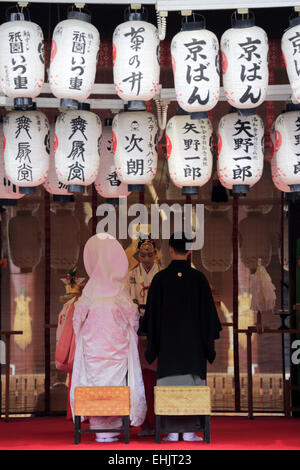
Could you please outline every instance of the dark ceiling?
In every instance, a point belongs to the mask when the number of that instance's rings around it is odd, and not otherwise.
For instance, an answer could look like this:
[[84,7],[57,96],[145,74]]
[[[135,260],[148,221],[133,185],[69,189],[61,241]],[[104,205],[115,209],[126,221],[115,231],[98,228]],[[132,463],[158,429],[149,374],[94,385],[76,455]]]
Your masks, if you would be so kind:
[[[71,4],[58,4],[52,2],[49,4],[33,3],[29,5],[30,18],[33,22],[37,23],[42,27],[46,41],[50,39],[54,28],[59,21],[66,19],[67,11],[71,8]],[[101,38],[106,39],[111,38],[114,30],[118,24],[124,22],[124,13],[127,7],[124,5],[89,5],[87,2],[87,7],[90,11],[92,15],[92,23],[98,28]],[[255,16],[256,24],[264,29],[270,39],[281,39],[283,32],[288,26],[288,18],[293,12],[293,8],[260,8],[252,10]],[[219,40],[224,31],[231,27],[231,16],[234,10],[211,10],[209,11],[194,12],[204,15],[206,19],[206,27],[217,35]],[[169,12],[167,23],[167,34],[166,39],[171,39],[181,28],[182,17],[179,12]],[[15,6],[17,2],[0,2],[0,23],[6,22],[6,12],[7,8]],[[145,6],[148,14],[148,19],[151,23],[156,24],[155,6]],[[182,4],[184,8],[185,1]]]

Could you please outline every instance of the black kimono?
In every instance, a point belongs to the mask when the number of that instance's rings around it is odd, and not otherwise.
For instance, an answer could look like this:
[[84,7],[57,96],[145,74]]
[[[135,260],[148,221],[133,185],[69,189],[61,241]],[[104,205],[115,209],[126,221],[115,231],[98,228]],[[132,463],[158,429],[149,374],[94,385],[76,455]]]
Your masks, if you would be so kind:
[[157,379],[174,375],[182,375],[191,374],[206,379],[207,361],[212,363],[215,358],[214,340],[219,339],[219,333],[222,329],[214,302],[209,284],[203,273],[191,267],[186,260],[173,260],[167,268],[161,271],[154,276],[148,293],[146,309],[141,329],[147,334],[148,344],[145,356],[150,365],[158,356]]

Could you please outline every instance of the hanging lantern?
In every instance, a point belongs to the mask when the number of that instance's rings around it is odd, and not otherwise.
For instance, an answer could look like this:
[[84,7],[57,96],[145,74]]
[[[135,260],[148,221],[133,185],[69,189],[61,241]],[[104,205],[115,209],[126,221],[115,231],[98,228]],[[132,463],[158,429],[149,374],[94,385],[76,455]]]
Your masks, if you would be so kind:
[[76,11],[72,11],[68,13],[67,19],[59,23],[55,28],[53,34],[51,49],[49,80],[50,88],[54,96],[61,99],[73,99],[82,102],[88,98],[92,91],[94,84],[96,72],[98,51],[100,44],[100,38],[98,30],[91,23],[91,16],[87,13]]
[[119,181],[115,167],[113,153],[112,128],[112,119],[107,119],[103,130],[100,148],[100,167],[94,184],[97,191],[102,198],[107,198],[108,202],[116,204],[120,198],[129,196],[128,185]]
[[19,187],[12,183],[7,177],[5,170],[4,162],[3,145],[3,129],[1,124],[0,129],[0,205],[4,206],[5,205],[16,205],[18,199],[22,198],[24,195],[19,193]]
[[276,145],[279,145],[278,134],[277,135],[277,139],[276,141],[275,126],[275,122],[274,122],[271,129],[270,133],[271,147],[271,164],[272,180],[274,185],[278,190],[283,192],[290,193],[290,187],[282,182],[280,175],[278,172],[278,168],[276,156]]
[[289,18],[289,27],[282,36],[281,47],[283,55],[289,81],[292,89],[294,98],[300,103],[300,52],[299,47],[300,25],[300,17]]
[[1,46],[0,63],[0,81],[2,90],[4,94],[11,98],[25,97],[30,98],[34,98],[40,94],[44,83],[44,44],[43,33],[40,27],[36,24],[29,21],[25,21],[24,13],[12,13],[9,21],[0,26],[0,42]]
[[253,273],[256,271],[258,264],[258,259],[262,259],[262,265],[266,267],[268,266],[271,260],[272,252],[272,240],[269,228],[269,221],[264,215],[258,212],[250,212],[239,224],[240,246],[241,259],[245,266]]
[[264,102],[267,93],[268,85],[268,39],[264,30],[254,25],[254,16],[244,19],[238,19],[236,14],[232,21],[232,28],[228,30],[222,35],[221,42],[222,70],[224,91],[227,101],[242,113],[247,115],[247,111],[257,107]]
[[51,268],[63,270],[67,271],[78,263],[80,248],[80,225],[78,220],[73,213],[72,210],[64,209],[56,209],[56,211],[51,213]]
[[30,194],[35,192],[35,187],[41,185],[46,179],[48,174],[50,146],[49,139],[49,125],[48,120],[44,114],[38,111],[12,111],[5,116],[3,121],[4,143],[4,152],[5,172],[12,183],[18,185],[22,194]]
[[289,105],[286,112],[278,116],[275,122],[275,159],[277,167],[275,175],[273,177],[273,181],[277,180],[281,186],[281,184],[288,186],[291,192],[299,192],[300,190],[300,138],[300,109],[296,110],[300,105]]
[[225,272],[231,267],[233,258],[232,249],[232,224],[225,214],[221,212],[211,212],[205,219],[204,245],[201,251],[201,259],[203,267],[210,272]]
[[49,168],[49,172],[45,182],[44,181],[43,185],[46,191],[53,195],[53,202],[71,202],[74,200],[74,196],[70,195],[68,190],[68,186],[59,181],[56,173],[55,164],[55,154],[54,150],[55,134],[55,125],[50,125],[50,151]]
[[258,182],[262,175],[264,162],[264,127],[262,119],[257,115],[240,116],[236,113],[231,113],[222,117],[219,123],[218,132],[218,174],[221,184],[228,189],[231,189],[234,195],[239,195],[247,193],[252,186]]
[[144,185],[151,182],[156,173],[157,167],[157,122],[155,116],[150,113],[141,111],[139,112],[125,112],[117,114],[114,118],[112,126],[113,130],[113,147],[115,166],[115,171],[122,182],[128,184],[128,191],[144,191]]
[[190,113],[206,112],[212,109],[217,103],[219,99],[220,87],[219,54],[219,45],[218,40],[215,34],[205,29],[205,18],[201,21],[183,23],[181,32],[175,35],[171,43],[172,64],[176,96],[177,101],[182,109]]
[[212,154],[211,150],[212,130],[212,126],[207,114],[204,119],[193,119],[188,115],[176,115],[171,118],[168,123],[166,129],[167,153],[169,173],[174,185],[182,187],[182,194],[199,194],[199,188],[207,183],[211,177],[212,169]]
[[95,181],[99,168],[99,154],[102,129],[100,118],[96,114],[84,109],[68,110],[58,116],[55,125],[55,159],[56,173],[59,181],[63,184],[68,186],[69,192],[84,192],[84,188],[90,185]]
[[123,23],[116,28],[113,35],[113,67],[114,83],[118,96],[125,101],[136,101],[138,102],[129,104],[129,109],[141,110],[145,109],[145,103],[141,103],[152,99],[158,92],[160,68],[160,45],[157,28],[153,25],[145,21],[142,21],[142,14],[138,12],[129,14],[129,21]]
[[8,230],[10,253],[11,259],[14,265],[21,268],[22,272],[31,272],[40,261],[41,257],[41,231],[38,218],[33,215],[30,210],[22,210],[17,211],[17,215],[9,220]]

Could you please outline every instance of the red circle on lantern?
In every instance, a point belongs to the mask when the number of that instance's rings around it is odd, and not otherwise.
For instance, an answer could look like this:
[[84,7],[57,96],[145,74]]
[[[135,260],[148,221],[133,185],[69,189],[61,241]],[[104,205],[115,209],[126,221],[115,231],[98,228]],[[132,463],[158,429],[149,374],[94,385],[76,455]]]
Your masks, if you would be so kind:
[[228,62],[226,54],[222,51],[221,52],[221,58],[222,72],[223,76],[226,72],[228,67]]
[[168,160],[170,158],[172,150],[172,143],[169,137],[167,135],[166,138],[166,142],[167,156]]
[[220,154],[222,147],[222,139],[220,134],[218,134],[217,150],[218,155]]
[[6,145],[6,138],[4,135],[3,140],[3,148],[5,151]]
[[57,45],[55,40],[52,40],[51,48],[50,59],[50,63],[52,63],[57,52]]
[[114,43],[113,46],[113,65],[115,64],[117,52],[117,49]]
[[279,131],[275,131],[275,149],[276,153],[280,148],[282,143],[282,137]]
[[172,55],[172,65],[173,73],[175,76],[176,70],[176,62],[174,57]]
[[58,139],[56,134],[55,133],[54,146],[54,151],[55,153],[58,147]]
[[113,147],[113,151],[114,155],[116,153],[117,145],[117,139],[115,134],[112,130],[112,135]]

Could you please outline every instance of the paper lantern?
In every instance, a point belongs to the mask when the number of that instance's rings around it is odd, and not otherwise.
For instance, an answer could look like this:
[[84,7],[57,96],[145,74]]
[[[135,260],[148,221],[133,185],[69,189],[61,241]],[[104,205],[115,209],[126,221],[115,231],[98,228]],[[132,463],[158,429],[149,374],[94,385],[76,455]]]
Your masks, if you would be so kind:
[[[104,125],[100,148],[100,167],[94,184],[96,189],[100,196],[113,202],[117,202],[118,198],[127,197],[130,193],[128,190],[128,185],[121,182],[118,178],[115,168],[113,152],[113,148],[112,129],[111,125]],[[108,124],[111,124],[110,119]]]
[[299,48],[300,26],[300,16],[289,19],[289,27],[282,36],[281,47],[283,55],[289,81],[292,89],[294,98],[300,103],[300,52]]
[[201,259],[203,267],[210,272],[225,272],[231,267],[233,258],[232,249],[232,224],[225,214],[221,212],[212,212],[205,218],[204,233],[204,245],[201,251]]
[[175,35],[171,43],[172,64],[176,96],[177,101],[182,109],[190,113],[202,112],[211,110],[217,103],[219,99],[220,87],[219,54],[219,45],[218,40],[215,34],[205,29],[205,21],[201,22],[191,22],[183,23],[181,32]]
[[300,192],[300,110],[297,111],[288,111],[278,116],[275,122],[275,142],[276,140],[275,148],[277,168],[276,176],[273,178],[279,177],[279,181],[290,188],[291,192]]
[[156,174],[157,166],[157,122],[155,116],[150,113],[141,111],[139,112],[125,112],[117,114],[114,118],[112,126],[113,132],[113,147],[115,166],[115,170],[121,181],[129,185],[129,191],[143,191],[145,184],[150,183]]
[[3,145],[3,129],[1,124],[0,129],[0,205],[16,205],[18,199],[22,198],[24,195],[19,193],[19,187],[11,183],[7,176],[5,172],[4,160]]
[[56,209],[56,211],[51,213],[51,268],[55,269],[59,269],[67,271],[77,264],[79,258],[80,246],[80,225],[78,220],[71,210],[65,209]]
[[280,173],[278,172],[278,168],[276,154],[276,146],[280,143],[280,139],[278,139],[279,135],[275,133],[275,122],[274,122],[271,129],[270,133],[271,147],[271,166],[272,180],[274,185],[278,190],[286,193],[290,193],[291,191],[289,186],[282,181]]
[[12,183],[20,186],[20,193],[35,193],[35,187],[43,184],[47,177],[49,168],[49,155],[50,151],[49,134],[49,125],[48,120],[44,114],[38,111],[13,111],[5,115],[3,123],[4,141],[4,152],[5,172]]
[[90,15],[82,12],[72,11],[68,13],[68,19],[61,22],[55,27],[53,34],[51,49],[49,80],[50,88],[54,96],[63,99],[73,99],[82,102],[91,94],[95,79],[98,52],[100,43],[100,38],[98,30],[90,23],[91,19]]
[[89,111],[80,109],[78,110],[69,110],[59,115],[55,124],[55,163],[57,176],[60,182],[68,186],[69,192],[84,192],[84,187],[90,185],[95,181],[99,168],[99,155],[102,126],[98,115]]
[[17,212],[16,216],[10,219],[8,225],[8,230],[10,254],[11,259],[14,265],[22,269],[23,272],[31,272],[36,265],[40,262],[41,256],[41,230],[38,218],[32,214],[30,210],[21,210]]
[[157,28],[153,25],[145,21],[141,20],[142,16],[138,13],[131,13],[129,17],[132,21],[127,21],[116,28],[113,35],[113,69],[114,83],[118,96],[125,101],[146,101],[150,100],[156,95],[158,91],[160,68],[160,45]]
[[212,154],[211,150],[212,130],[212,126],[208,117],[203,119],[193,119],[188,115],[176,115],[171,118],[168,123],[166,129],[167,153],[169,173],[174,185],[182,187],[183,194],[197,194],[199,191],[199,187],[204,185],[209,181],[212,171]]
[[68,186],[59,181],[56,173],[55,164],[55,154],[54,150],[55,136],[55,125],[50,125],[50,151],[49,168],[49,172],[45,182],[44,181],[43,185],[46,191],[53,195],[53,201],[58,202],[70,202],[73,200],[73,196],[68,192]]
[[262,175],[264,163],[264,127],[262,119],[257,114],[246,116],[240,116],[236,113],[231,113],[222,117],[219,123],[218,132],[218,164],[217,166],[219,179],[222,185],[228,189],[232,189],[233,194],[246,194],[252,186],[259,181]]
[[264,30],[254,25],[254,18],[249,18],[245,20],[237,19],[233,20],[233,27],[225,32],[222,36],[221,41],[222,70],[224,91],[227,101],[237,109],[244,110],[255,108],[262,104],[266,97],[268,85],[268,39]]
[[36,24],[29,21],[25,21],[23,13],[13,13],[11,16],[11,21],[5,23],[0,26],[0,42],[1,46],[0,63],[0,79],[1,87],[5,95],[11,98],[26,97],[34,98],[40,94],[44,83],[44,44],[43,33],[40,27]]
[[239,225],[240,245],[240,249],[241,259],[245,266],[253,273],[256,271],[258,264],[258,258],[262,260],[261,264],[266,267],[268,266],[271,260],[272,252],[272,241],[271,234],[269,230],[269,221],[264,215],[258,212],[249,212],[247,217],[240,221]]

